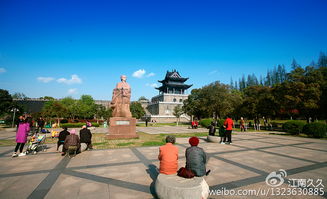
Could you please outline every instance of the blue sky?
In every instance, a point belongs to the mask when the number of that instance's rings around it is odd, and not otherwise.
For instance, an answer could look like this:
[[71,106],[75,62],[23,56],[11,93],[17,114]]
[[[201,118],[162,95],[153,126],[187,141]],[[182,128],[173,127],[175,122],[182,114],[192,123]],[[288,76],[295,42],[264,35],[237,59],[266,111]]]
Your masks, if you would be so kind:
[[[244,74],[266,75],[267,70],[284,63],[288,71],[293,57],[304,67],[318,58],[320,51],[327,52],[327,11],[327,1],[323,0],[231,0],[171,1],[167,0],[131,1],[88,1],[84,0],[76,1],[44,0],[36,1],[0,0],[0,88],[8,90],[10,93],[21,92],[30,97],[52,96],[58,98],[69,96],[78,98],[83,94],[90,94],[96,99],[110,100],[116,83],[120,81],[119,76],[125,74],[133,90],[132,95],[133,101],[142,96],[150,98],[159,93],[152,86],[164,77],[167,70],[177,69],[182,76],[189,77],[188,84],[193,84],[193,88],[198,88],[217,80],[229,84],[231,76],[236,81]],[[145,72],[142,76],[132,76],[135,71]]]

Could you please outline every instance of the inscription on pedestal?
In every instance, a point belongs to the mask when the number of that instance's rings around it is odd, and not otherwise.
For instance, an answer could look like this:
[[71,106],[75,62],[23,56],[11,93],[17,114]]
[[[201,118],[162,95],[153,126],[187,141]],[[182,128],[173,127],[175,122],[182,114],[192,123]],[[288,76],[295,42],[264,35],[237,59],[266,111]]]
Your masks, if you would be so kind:
[[130,125],[130,121],[116,121],[116,125]]

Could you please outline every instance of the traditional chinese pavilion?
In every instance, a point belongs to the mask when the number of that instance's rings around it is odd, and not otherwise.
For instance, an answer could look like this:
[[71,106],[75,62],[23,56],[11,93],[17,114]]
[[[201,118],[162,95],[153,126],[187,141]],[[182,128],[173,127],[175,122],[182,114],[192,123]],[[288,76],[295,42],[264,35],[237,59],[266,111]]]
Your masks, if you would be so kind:
[[[173,114],[174,108],[179,105],[182,106],[184,100],[188,99],[188,94],[186,94],[186,90],[192,86],[184,83],[190,78],[185,78],[180,75],[178,71],[175,70],[171,71],[167,71],[166,75],[164,79],[159,81],[162,85],[156,89],[159,91],[159,95],[152,98],[151,101],[147,107],[147,109],[151,116],[151,120],[155,120],[157,122],[175,122],[176,118]],[[181,115],[181,121],[189,121],[190,117],[186,115]]]
[[184,94],[185,90],[191,87],[193,85],[189,85],[185,84],[185,80],[186,81],[190,78],[184,78],[175,70],[174,70],[171,72],[167,71],[165,78],[165,79],[158,81],[159,82],[163,85],[158,88],[155,88],[159,90],[159,94],[165,93],[176,94]]

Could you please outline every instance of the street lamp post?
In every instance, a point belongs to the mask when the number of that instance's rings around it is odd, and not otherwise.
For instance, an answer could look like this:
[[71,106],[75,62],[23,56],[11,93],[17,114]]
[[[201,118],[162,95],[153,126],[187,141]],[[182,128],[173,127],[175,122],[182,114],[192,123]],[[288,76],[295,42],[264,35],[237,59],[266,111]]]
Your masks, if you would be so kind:
[[12,124],[12,128],[14,128],[14,124],[15,116],[16,111],[20,111],[18,110],[20,109],[15,108],[11,109],[11,112],[14,112],[13,117]]

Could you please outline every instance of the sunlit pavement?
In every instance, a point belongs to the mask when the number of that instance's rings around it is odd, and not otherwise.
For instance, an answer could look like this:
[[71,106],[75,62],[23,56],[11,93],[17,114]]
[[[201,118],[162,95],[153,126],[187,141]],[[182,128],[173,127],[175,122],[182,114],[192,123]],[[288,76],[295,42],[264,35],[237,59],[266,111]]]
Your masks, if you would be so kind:
[[[157,159],[158,147],[147,147],[101,150],[86,151],[72,158],[62,157],[56,151],[55,145],[50,145],[46,152],[40,152],[36,155],[28,155],[23,157],[11,158],[13,147],[0,147],[0,198],[111,198],[116,199],[141,198],[155,198],[154,183],[159,163]],[[291,182],[298,179],[311,183],[311,187],[316,186],[323,189],[318,193],[327,192],[327,140],[323,140],[275,135],[270,135],[266,133],[238,133],[233,136],[233,142],[230,146],[217,143],[207,143],[203,137],[198,145],[206,150],[209,160],[206,168],[211,170],[210,176],[204,177],[210,187],[211,194],[210,198],[266,198],[260,194],[266,194],[271,198],[322,198],[327,196],[307,196],[316,194],[308,189],[305,196],[305,188],[293,188]],[[189,146],[187,138],[177,138],[177,146],[179,150],[179,167],[185,166],[185,149]],[[266,184],[266,177],[272,172],[278,172],[275,174],[282,174],[283,184],[274,188]],[[237,191],[246,196],[229,196]],[[254,197],[250,190],[261,191]],[[177,130],[173,127],[164,127],[172,132]],[[8,137],[1,131],[1,139]],[[280,169],[286,170],[283,174]],[[226,190],[234,190],[229,193]],[[13,135],[8,133],[9,137]],[[225,190],[225,193],[220,192]]]

